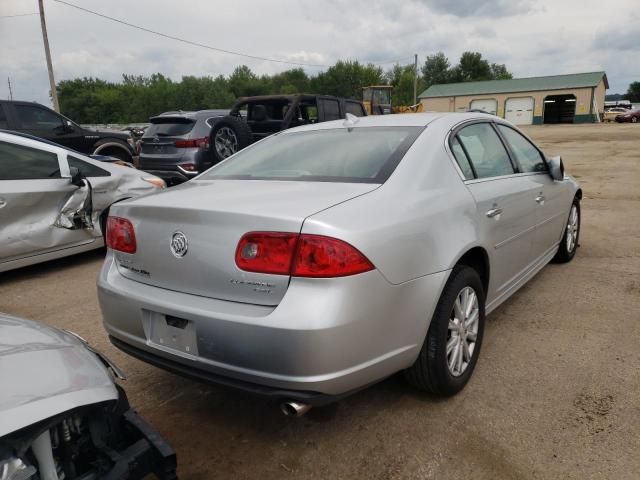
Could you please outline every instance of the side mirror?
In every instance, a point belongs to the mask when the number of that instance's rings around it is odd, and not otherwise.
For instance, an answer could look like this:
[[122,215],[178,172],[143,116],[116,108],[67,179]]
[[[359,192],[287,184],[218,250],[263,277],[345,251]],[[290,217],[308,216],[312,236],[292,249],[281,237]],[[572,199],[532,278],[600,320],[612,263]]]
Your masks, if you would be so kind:
[[68,120],[64,120],[63,129],[65,132],[70,133],[74,132],[75,130],[75,128],[72,122]]
[[556,156],[548,159],[549,167],[549,172],[552,178],[557,181],[562,181],[564,178],[564,168],[561,156]]
[[71,181],[72,184],[76,186],[81,187],[84,185],[84,180],[85,178],[81,171],[76,167],[70,167]]

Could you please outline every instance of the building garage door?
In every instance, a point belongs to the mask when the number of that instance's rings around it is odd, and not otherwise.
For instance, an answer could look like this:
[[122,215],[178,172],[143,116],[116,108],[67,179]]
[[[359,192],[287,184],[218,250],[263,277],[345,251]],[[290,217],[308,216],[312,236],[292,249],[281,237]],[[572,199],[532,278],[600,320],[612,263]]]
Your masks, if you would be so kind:
[[480,100],[473,100],[470,105],[470,109],[481,110],[496,116],[497,108],[497,101],[494,99],[484,99]]
[[528,125],[533,123],[533,119],[534,101],[533,97],[517,97],[507,99],[505,105],[505,119],[516,125]]

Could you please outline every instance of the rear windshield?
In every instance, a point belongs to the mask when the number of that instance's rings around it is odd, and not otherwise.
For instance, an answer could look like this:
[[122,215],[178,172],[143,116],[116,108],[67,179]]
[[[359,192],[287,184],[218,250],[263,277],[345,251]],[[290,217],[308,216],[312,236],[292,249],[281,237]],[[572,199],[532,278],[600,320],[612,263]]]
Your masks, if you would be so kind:
[[165,118],[151,118],[151,124],[145,132],[145,137],[154,136],[179,136],[184,135],[190,132],[195,124],[195,120],[181,117],[169,117]]
[[199,178],[204,180],[221,179],[274,180],[375,183],[383,183],[391,174],[408,149],[420,133],[422,127],[364,127],[350,129],[344,128],[280,134],[271,136],[252,147],[242,150],[226,161],[214,167]]

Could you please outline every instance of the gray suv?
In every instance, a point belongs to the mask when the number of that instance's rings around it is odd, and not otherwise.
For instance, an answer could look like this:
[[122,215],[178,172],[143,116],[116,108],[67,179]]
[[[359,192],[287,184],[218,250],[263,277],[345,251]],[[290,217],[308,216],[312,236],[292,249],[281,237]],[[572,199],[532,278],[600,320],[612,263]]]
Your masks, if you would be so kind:
[[229,113],[229,110],[203,110],[201,111],[180,111],[166,112],[150,119],[150,125],[146,130],[140,142],[139,168],[162,178],[168,185],[172,185],[183,182],[204,171],[213,164],[209,152],[209,135],[212,125]]

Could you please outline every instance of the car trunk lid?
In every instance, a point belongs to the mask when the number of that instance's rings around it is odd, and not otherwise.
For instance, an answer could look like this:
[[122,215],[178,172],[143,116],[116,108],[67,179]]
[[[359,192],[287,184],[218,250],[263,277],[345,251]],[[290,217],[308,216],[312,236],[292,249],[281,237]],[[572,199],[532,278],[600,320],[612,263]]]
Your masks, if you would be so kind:
[[[278,305],[288,287],[290,276],[255,273],[240,270],[235,263],[235,251],[241,236],[251,231],[299,232],[306,217],[325,209],[376,189],[378,184],[366,184],[318,182],[229,180],[199,181],[195,180],[160,194],[116,205],[112,208],[112,215],[129,219],[134,226],[137,248],[134,254],[116,252],[116,259],[121,275],[136,281],[176,291],[213,298],[264,305]],[[183,256],[177,255],[171,248],[173,236],[182,233],[186,239],[187,251]]]

